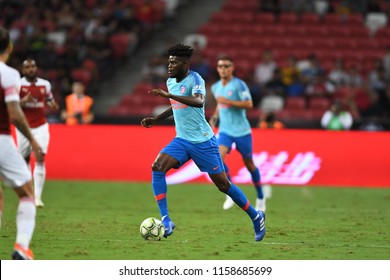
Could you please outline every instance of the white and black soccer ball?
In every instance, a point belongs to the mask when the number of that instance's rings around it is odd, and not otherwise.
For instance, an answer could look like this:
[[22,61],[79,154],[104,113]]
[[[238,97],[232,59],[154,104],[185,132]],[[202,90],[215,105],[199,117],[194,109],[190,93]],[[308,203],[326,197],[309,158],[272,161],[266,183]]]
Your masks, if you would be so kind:
[[146,240],[150,240],[159,241],[164,236],[165,230],[164,226],[160,220],[156,218],[152,217],[148,217],[150,218],[147,218],[141,223],[140,228],[140,232],[142,237]]

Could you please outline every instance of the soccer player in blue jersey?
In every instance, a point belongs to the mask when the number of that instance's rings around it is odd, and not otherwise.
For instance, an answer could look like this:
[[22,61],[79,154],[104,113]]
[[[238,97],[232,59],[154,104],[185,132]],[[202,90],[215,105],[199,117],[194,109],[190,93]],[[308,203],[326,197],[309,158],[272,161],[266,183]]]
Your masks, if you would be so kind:
[[[214,129],[219,119],[219,132],[218,141],[220,153],[223,161],[226,174],[230,180],[229,170],[225,162],[225,158],[234,144],[241,155],[245,165],[251,175],[254,186],[257,192],[256,207],[257,210],[265,211],[265,197],[262,188],[259,169],[255,165],[253,161],[252,138],[251,127],[246,115],[246,109],[253,108],[252,100],[249,89],[244,81],[238,78],[233,75],[234,65],[232,58],[228,56],[223,56],[218,59],[217,64],[217,70],[220,77],[220,80],[213,84],[211,88],[213,94],[217,102],[217,106],[215,111],[209,122]],[[226,199],[223,205],[223,209],[227,210],[234,206],[234,202],[229,195]]]
[[152,89],[150,93],[170,100],[171,106],[158,116],[145,118],[140,122],[143,127],[150,128],[155,123],[173,115],[176,129],[176,137],[166,146],[160,152],[152,165],[152,186],[165,229],[165,237],[171,235],[175,226],[168,213],[166,173],[173,168],[179,168],[189,160],[192,159],[202,172],[207,172],[214,183],[220,191],[230,196],[235,203],[247,213],[253,223],[256,241],[261,241],[265,234],[265,213],[254,208],[241,190],[229,181],[225,173],[217,142],[212,130],[205,118],[204,107],[206,96],[205,82],[199,74],[189,70],[190,62],[193,50],[190,46],[177,44],[168,49],[168,75],[167,84],[168,92],[161,89]]

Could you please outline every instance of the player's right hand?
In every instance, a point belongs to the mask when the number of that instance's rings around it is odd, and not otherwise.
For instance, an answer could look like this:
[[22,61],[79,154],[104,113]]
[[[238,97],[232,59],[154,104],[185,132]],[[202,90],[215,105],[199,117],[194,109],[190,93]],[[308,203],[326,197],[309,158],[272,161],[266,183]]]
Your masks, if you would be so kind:
[[212,116],[209,121],[209,123],[213,130],[214,128],[215,130],[218,121],[218,117],[214,116]]
[[34,102],[35,100],[31,94],[30,91],[28,94],[23,97],[20,101],[20,104],[23,106],[25,103],[30,102]]
[[157,96],[161,96],[166,98],[170,98],[171,96],[171,94],[161,89],[154,89],[150,90],[147,92],[153,94]]
[[144,127],[148,128],[152,127],[153,123],[155,122],[155,118],[151,117],[148,117],[141,120],[141,125]]
[[35,139],[31,142],[31,146],[33,151],[36,158],[41,158],[43,156],[43,152],[42,149],[36,140]]

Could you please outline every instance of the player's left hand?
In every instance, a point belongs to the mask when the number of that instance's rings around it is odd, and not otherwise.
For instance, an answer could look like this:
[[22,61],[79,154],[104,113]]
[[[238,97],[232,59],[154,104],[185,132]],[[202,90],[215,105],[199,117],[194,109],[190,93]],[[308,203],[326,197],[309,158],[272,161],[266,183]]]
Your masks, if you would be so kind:
[[57,111],[59,108],[59,106],[57,102],[53,100],[48,102],[48,106],[52,109]]
[[144,127],[148,128],[152,127],[153,123],[155,122],[155,118],[151,117],[148,117],[141,120],[141,125]]
[[166,98],[170,98],[171,96],[171,94],[161,89],[153,89],[147,92],[150,93],[151,93],[157,96],[158,95]]

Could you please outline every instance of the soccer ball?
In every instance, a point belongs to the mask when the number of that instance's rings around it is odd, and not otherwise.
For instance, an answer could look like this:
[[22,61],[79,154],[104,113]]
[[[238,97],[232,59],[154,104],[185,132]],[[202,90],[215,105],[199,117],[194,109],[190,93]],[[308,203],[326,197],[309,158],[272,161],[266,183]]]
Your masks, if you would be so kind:
[[140,226],[140,232],[142,237],[146,240],[150,240],[159,241],[164,236],[165,230],[164,226],[161,221],[153,217],[149,217],[142,222]]

